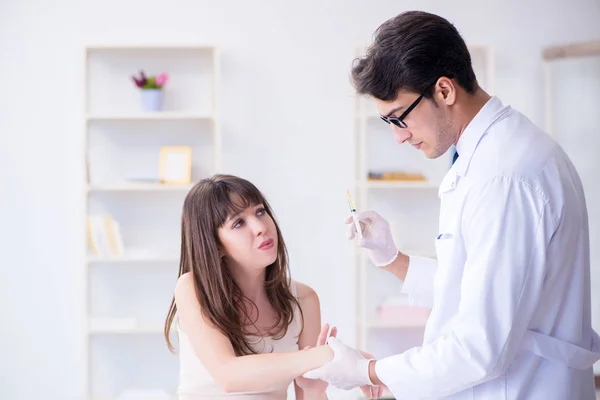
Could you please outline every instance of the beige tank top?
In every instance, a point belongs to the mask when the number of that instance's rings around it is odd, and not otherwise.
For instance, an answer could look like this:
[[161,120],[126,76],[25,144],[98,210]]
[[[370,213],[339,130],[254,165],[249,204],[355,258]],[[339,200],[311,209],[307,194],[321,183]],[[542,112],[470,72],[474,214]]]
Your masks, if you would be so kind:
[[[263,391],[253,392],[225,393],[197,357],[186,334],[176,324],[179,342],[179,360],[180,366],[178,394],[180,400],[208,400],[229,399],[233,396],[238,400],[282,400],[287,398],[287,391],[292,381],[286,384]],[[301,318],[297,307],[294,312],[294,318],[284,337],[277,340],[270,337],[251,337],[252,348],[259,353],[278,352],[289,352],[298,350],[298,339],[302,326]],[[290,291],[297,298],[296,283],[291,280]]]

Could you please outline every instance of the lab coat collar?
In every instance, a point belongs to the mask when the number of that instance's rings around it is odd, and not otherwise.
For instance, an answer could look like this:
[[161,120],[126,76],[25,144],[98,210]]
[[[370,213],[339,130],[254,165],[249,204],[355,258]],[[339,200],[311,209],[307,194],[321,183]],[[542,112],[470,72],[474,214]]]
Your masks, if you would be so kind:
[[446,175],[440,185],[438,192],[439,197],[444,193],[453,190],[456,186],[460,177],[466,173],[473,154],[482,137],[487,133],[489,127],[511,110],[510,106],[504,106],[502,102],[496,97],[492,96],[467,126],[463,132],[456,145],[457,152],[459,156]]
[[452,168],[458,176],[463,176],[466,172],[473,154],[481,139],[487,132],[488,128],[509,110],[510,106],[504,106],[502,102],[496,96],[492,96],[467,126],[460,137],[456,145],[457,152],[459,156]]

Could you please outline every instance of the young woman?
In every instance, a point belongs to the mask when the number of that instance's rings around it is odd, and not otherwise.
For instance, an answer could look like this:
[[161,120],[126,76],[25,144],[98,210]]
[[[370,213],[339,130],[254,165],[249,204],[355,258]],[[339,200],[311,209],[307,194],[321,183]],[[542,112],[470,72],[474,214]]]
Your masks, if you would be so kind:
[[[168,334],[176,316],[180,353],[180,382],[178,391],[180,400],[220,399],[234,395],[237,400],[286,400],[289,385],[293,382],[297,399],[325,399],[326,382],[301,378],[305,372],[324,365],[333,358],[333,351],[325,343],[327,326],[321,327],[319,297],[309,286],[290,280],[286,247],[270,206],[259,190],[248,181],[229,175],[216,175],[195,185],[185,199],[182,218],[182,240],[179,276],[165,326],[165,336],[170,349],[175,351]],[[362,390],[370,397],[370,388],[366,387]]]

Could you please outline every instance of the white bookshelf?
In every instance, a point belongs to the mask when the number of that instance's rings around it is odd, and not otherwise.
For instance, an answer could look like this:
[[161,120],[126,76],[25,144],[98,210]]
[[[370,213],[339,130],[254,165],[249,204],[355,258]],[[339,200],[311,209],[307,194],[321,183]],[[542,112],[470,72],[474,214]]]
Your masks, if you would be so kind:
[[[600,145],[600,141],[595,133],[600,119],[595,99],[600,88],[600,38],[592,41],[566,43],[544,48],[541,54],[544,68],[544,95],[545,129],[561,146],[569,156],[580,176],[585,193],[589,220],[590,250],[590,273],[592,312],[592,326],[595,330],[600,331],[600,291],[596,288],[600,286],[600,205],[600,185],[598,184],[597,173],[599,165],[597,151]],[[600,361],[593,367],[596,377],[600,376]],[[583,114],[586,118],[579,118]]]
[[432,190],[437,191],[439,186],[439,182],[435,181],[431,181],[427,180],[428,181],[368,181],[360,182],[356,185],[364,189],[379,189],[383,190],[400,189],[413,189]]
[[86,188],[88,192],[183,192],[187,193],[193,185],[171,185],[148,183],[117,183],[110,184],[90,185]]
[[[161,390],[171,394],[174,400],[178,381],[178,357],[168,351],[163,334],[163,326],[179,267],[180,226],[181,210],[184,198],[196,181],[221,171],[221,137],[219,103],[220,58],[218,49],[209,45],[181,44],[100,44],[85,47],[83,64],[85,77],[83,126],[84,144],[82,166],[86,170],[85,195],[85,214],[109,214],[119,227],[123,252],[111,254],[95,254],[89,246],[87,219],[83,231],[86,236],[86,254],[81,271],[81,298],[85,353],[85,391],[88,399],[116,399],[126,390]],[[161,183],[158,175],[160,150],[163,146],[186,146],[191,148],[191,183],[177,185]],[[165,71],[170,75],[165,88],[164,110],[149,112],[142,110],[139,90],[130,78],[143,69],[149,76]]]
[[[396,244],[405,254],[435,257],[434,239],[437,232],[439,209],[438,187],[450,166],[452,156],[451,151],[436,160],[427,159],[421,152],[408,145],[398,145],[394,140],[390,126],[381,121],[372,100],[361,96],[356,96],[356,181],[353,193],[358,210],[374,210],[389,221]],[[399,295],[403,283],[390,274],[377,268],[371,264],[364,250],[356,248],[357,304],[357,345],[379,357],[396,354],[421,343],[426,319],[421,316],[390,320],[379,318],[378,306],[391,298],[403,299]],[[474,68],[480,85],[489,93],[493,95],[493,60],[491,48],[485,46],[470,45],[470,49]],[[419,173],[425,176],[426,180],[385,181],[368,179],[370,171],[375,172],[392,171],[410,173]],[[364,47],[359,49],[359,56],[364,55]]]
[[201,120],[212,121],[214,116],[206,114],[206,115],[201,114],[167,111],[163,112],[132,113],[122,114],[94,114],[86,115],[86,119],[88,122],[101,121],[136,121],[177,120],[187,121]]
[[87,263],[90,265],[115,264],[143,265],[154,264],[171,264],[178,263],[179,259],[178,255],[174,255],[171,257],[166,256],[160,257],[115,257],[111,258],[94,256],[89,256],[87,259]]

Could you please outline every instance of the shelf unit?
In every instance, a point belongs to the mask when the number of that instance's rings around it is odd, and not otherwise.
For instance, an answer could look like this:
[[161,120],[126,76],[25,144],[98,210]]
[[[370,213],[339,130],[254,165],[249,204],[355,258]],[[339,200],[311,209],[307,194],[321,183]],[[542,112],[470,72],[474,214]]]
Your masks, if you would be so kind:
[[112,184],[90,185],[86,188],[88,192],[166,192],[187,192],[194,185],[169,185],[150,183],[114,183]]
[[[593,289],[600,285],[600,234],[600,208],[596,205],[600,204],[600,186],[597,182],[598,159],[597,150],[600,145],[597,134],[598,116],[596,99],[600,84],[600,39],[583,42],[577,42],[543,48],[541,56],[544,68],[544,93],[545,131],[555,139],[570,157],[580,176],[585,193],[589,219],[591,279],[592,325],[596,330],[600,330],[600,291]],[[600,389],[600,363],[595,363],[594,368],[596,387]]]
[[[421,152],[408,145],[402,146],[396,144],[389,126],[381,121],[372,100],[361,96],[356,96],[356,172],[355,197],[358,210],[375,210],[390,222],[395,243],[405,254],[435,257],[434,238],[437,231],[439,208],[438,186],[452,163],[452,151],[435,160],[428,160]],[[388,273],[373,266],[362,249],[355,248],[357,286],[357,344],[359,348],[367,350],[379,358],[398,353],[421,343],[426,317],[413,315],[402,321],[381,320],[378,315],[378,306],[391,298],[403,301],[399,294],[402,283]],[[488,45],[469,45],[472,61],[479,84],[489,93],[493,93],[493,53]],[[368,179],[369,171],[401,171],[409,173],[421,173],[427,178],[423,181],[385,181]],[[358,56],[363,56],[365,47],[360,47]]]
[[550,135],[555,136],[555,130],[553,118],[554,107],[553,106],[554,97],[553,90],[553,66],[558,62],[568,60],[587,58],[600,57],[600,40],[595,40],[586,42],[574,43],[544,48],[542,52],[542,58],[544,66],[544,97],[545,119],[545,129]]
[[[119,224],[124,252],[108,256],[94,254],[86,239],[86,257],[83,262],[81,278],[82,315],[85,352],[85,394],[88,400],[115,399],[126,390],[164,390],[174,398],[178,380],[178,358],[168,351],[163,335],[163,325],[177,275],[179,260],[180,217],[183,200],[195,181],[221,171],[221,133],[219,107],[220,56],[217,48],[209,45],[183,44],[103,44],[86,46],[84,50],[84,113],[83,118],[85,185],[85,215],[108,214]],[[190,146],[192,156],[190,184],[178,185],[161,183],[158,176],[160,148],[164,146]],[[142,111],[139,92],[130,77],[141,70],[151,76],[165,70],[170,76],[164,90],[165,94],[163,111]],[[88,222],[86,217],[84,233],[88,238]]]

